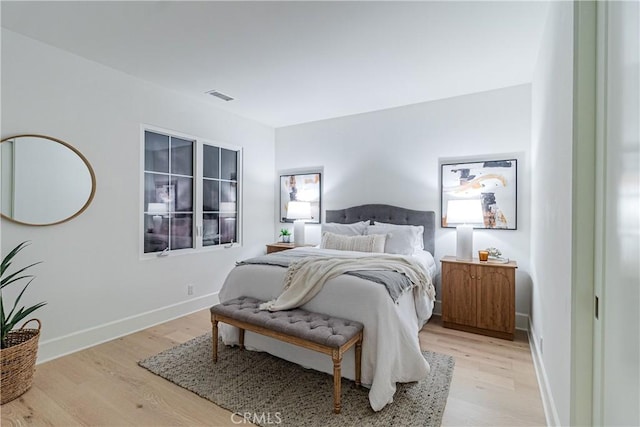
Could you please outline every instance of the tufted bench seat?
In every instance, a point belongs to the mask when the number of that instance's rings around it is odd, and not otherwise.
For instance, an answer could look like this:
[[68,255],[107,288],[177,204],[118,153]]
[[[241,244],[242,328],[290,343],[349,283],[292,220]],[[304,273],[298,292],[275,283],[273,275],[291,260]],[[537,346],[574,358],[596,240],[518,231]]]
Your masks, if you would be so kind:
[[299,309],[272,312],[259,309],[259,305],[265,302],[249,297],[241,297],[210,307],[213,331],[213,362],[217,364],[218,322],[226,323],[239,328],[239,346],[242,350],[244,346],[244,332],[247,330],[332,356],[334,367],[334,413],[340,413],[341,407],[340,399],[341,395],[341,363],[343,354],[355,344],[355,374],[356,386],[360,385],[362,341],[363,337],[363,325],[359,322],[343,319]]

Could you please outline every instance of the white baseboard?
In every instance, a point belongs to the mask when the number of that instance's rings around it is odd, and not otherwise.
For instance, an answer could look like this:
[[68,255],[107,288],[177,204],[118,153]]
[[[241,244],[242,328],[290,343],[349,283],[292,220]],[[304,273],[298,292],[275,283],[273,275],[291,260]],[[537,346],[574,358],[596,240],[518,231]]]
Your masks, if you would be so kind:
[[37,364],[43,363],[129,334],[163,323],[212,306],[219,303],[218,292],[216,292],[192,299],[111,322],[79,331],[63,336],[40,342],[38,349]]
[[[515,315],[516,329],[528,331],[529,329],[529,314],[517,313]],[[433,314],[438,315],[442,315],[441,304],[441,300],[436,300],[434,305]]]
[[561,426],[556,406],[554,402],[540,350],[538,345],[539,339],[529,318],[529,340],[532,357],[541,395],[547,426]]

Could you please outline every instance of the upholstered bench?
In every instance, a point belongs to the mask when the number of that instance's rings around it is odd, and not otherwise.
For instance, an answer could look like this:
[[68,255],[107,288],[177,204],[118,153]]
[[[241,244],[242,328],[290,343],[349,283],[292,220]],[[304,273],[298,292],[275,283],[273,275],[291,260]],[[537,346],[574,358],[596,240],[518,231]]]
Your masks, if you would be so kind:
[[340,413],[341,407],[341,362],[344,353],[355,344],[355,378],[356,386],[360,386],[361,374],[361,360],[363,333],[363,325],[359,322],[343,319],[299,309],[272,312],[259,309],[259,305],[265,302],[249,297],[241,297],[210,307],[213,332],[213,362],[217,364],[218,342],[218,321],[239,327],[239,346],[242,350],[244,346],[244,334],[246,330],[277,339],[292,344],[326,354],[331,355],[333,360],[334,392],[334,413]]

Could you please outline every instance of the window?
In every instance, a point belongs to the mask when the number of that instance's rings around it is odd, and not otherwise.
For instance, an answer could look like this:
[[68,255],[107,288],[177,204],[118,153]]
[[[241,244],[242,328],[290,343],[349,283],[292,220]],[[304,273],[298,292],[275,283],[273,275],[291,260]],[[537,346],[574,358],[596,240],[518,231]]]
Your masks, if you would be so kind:
[[203,148],[203,200],[202,204],[203,246],[232,243],[237,240],[237,216],[238,182],[237,178],[238,166],[238,152],[236,151],[205,144]]
[[155,129],[145,128],[144,133],[144,156],[143,245],[145,254],[181,250],[198,249],[232,244],[239,241],[239,196],[241,149],[203,141],[197,138],[186,137]]

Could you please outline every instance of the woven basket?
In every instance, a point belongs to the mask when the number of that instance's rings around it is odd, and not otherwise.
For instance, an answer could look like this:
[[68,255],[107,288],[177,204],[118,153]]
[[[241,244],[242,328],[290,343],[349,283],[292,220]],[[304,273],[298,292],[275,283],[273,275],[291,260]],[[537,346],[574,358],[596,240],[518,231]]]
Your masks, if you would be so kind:
[[[21,329],[10,331],[8,334],[6,340],[8,347],[0,350],[1,374],[0,405],[13,400],[25,393],[31,386],[36,362],[41,323],[39,319],[32,319],[23,324]],[[35,321],[39,324],[37,329],[25,329],[25,327],[30,321]]]

